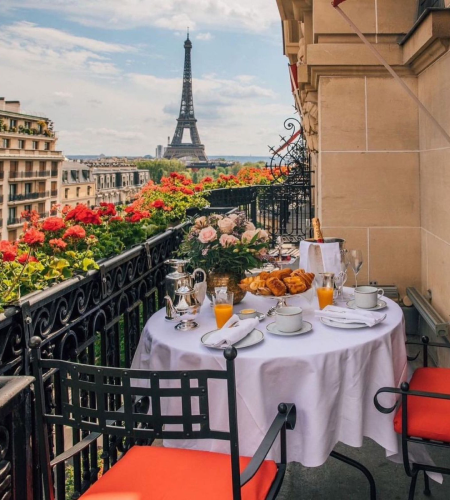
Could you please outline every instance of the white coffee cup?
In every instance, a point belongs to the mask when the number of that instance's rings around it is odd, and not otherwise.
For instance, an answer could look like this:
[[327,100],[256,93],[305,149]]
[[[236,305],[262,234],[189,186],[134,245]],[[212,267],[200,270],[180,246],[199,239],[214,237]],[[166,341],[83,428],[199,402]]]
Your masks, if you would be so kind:
[[385,290],[370,286],[357,286],[354,291],[355,303],[356,307],[360,308],[365,309],[375,308],[378,303],[378,299],[384,295],[384,291]]
[[290,307],[288,306],[277,309],[276,314],[276,326],[278,330],[282,332],[291,333],[302,329],[303,324],[302,315],[303,310],[299,307]]

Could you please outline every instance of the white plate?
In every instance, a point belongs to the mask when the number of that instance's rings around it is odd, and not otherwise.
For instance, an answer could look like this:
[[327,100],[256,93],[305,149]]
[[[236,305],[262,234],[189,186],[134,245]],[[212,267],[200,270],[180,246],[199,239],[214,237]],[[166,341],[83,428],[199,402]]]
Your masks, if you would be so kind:
[[338,321],[333,321],[333,320],[329,318],[325,318],[321,317],[320,321],[327,326],[344,329],[353,329],[366,328],[370,328],[364,323],[342,323]]
[[273,334],[283,336],[294,336],[304,334],[310,332],[312,329],[312,324],[308,322],[304,321],[303,320],[303,325],[302,329],[292,332],[283,332],[279,331],[276,327],[276,323],[274,322],[271,323],[266,326],[267,331],[268,331]]
[[[238,349],[248,347],[259,343],[264,340],[264,334],[259,330],[255,329],[245,337],[238,342],[232,345]],[[220,349],[224,349],[228,346],[222,347],[215,347],[211,345],[208,345],[207,341],[210,335],[218,331],[217,329],[206,333],[201,337],[201,341],[204,346],[211,348]]]
[[354,299],[353,299],[349,301],[345,304],[351,309],[355,309],[353,310],[359,309],[363,310],[374,311],[383,309],[387,307],[387,303],[383,300],[378,300],[377,302],[377,306],[372,308],[366,309],[368,308],[360,308],[356,306],[355,301]]

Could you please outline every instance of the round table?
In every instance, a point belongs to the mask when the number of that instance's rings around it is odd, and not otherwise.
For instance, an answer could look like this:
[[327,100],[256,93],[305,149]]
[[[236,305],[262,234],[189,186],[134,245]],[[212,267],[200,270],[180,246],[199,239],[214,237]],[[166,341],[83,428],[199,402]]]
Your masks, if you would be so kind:
[[[304,319],[314,326],[310,333],[291,337],[272,335],[265,328],[275,318],[267,318],[259,323],[258,329],[264,333],[264,340],[259,344],[238,350],[236,362],[237,395],[240,453],[244,456],[252,456],[263,438],[275,416],[279,402],[295,403],[297,408],[297,423],[295,429],[288,433],[288,459],[310,467],[322,465],[338,442],[357,447],[362,446],[363,436],[370,437],[386,449],[388,456],[398,453],[398,441],[392,425],[393,415],[379,414],[373,403],[374,393],[383,386],[396,386],[408,376],[403,312],[397,304],[386,298],[387,307],[383,311],[388,315],[384,321],[372,328],[351,329],[338,329],[326,326],[314,315],[314,309],[318,307],[316,297],[310,302],[300,295],[289,299],[289,305],[298,305],[304,309]],[[197,320],[200,328],[187,332],[176,331],[173,324],[164,319],[165,310],[160,310],[150,318],[144,329],[132,364],[133,368],[153,370],[173,370],[226,369],[222,351],[208,348],[201,344],[200,339],[203,334],[216,328],[214,313],[206,299]],[[226,392],[223,381],[214,381],[210,391],[211,428],[227,430]],[[169,441],[166,445],[229,453],[229,443],[221,441],[198,440],[194,441]],[[274,303],[272,299],[247,294],[243,301],[234,308],[235,312],[245,308],[253,308],[265,313]],[[276,443],[269,458],[279,460],[279,449]]]

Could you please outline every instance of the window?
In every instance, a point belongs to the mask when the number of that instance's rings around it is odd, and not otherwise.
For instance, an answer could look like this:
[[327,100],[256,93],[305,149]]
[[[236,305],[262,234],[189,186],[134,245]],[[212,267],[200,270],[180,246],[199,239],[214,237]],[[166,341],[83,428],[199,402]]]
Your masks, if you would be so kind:
[[107,176],[106,183],[107,188],[111,187],[110,186],[110,178],[111,177]]
[[65,188],[65,199],[68,199],[69,195],[69,188]]
[[11,220],[12,220],[16,218],[16,207],[10,207],[8,210],[8,219]]
[[17,193],[17,184],[9,184],[9,192],[10,196],[15,196]]
[[31,161],[26,161],[25,164],[25,171],[28,172],[32,172],[33,166],[33,162]]
[[8,139],[3,139],[2,142],[2,148],[6,148],[6,149],[10,147],[10,140]]
[[9,231],[8,236],[8,240],[11,242],[15,242],[17,239],[17,231],[15,230],[11,231]]
[[10,128],[16,128],[17,126],[17,120],[15,119],[11,119],[10,122]]
[[39,164],[39,170],[40,172],[44,172],[46,169],[46,163],[48,162],[44,161],[40,161]]
[[32,149],[34,150],[38,150],[39,148],[39,141],[32,141]]
[[24,211],[31,212],[32,208],[32,205],[30,204],[28,204],[24,206]]
[[25,194],[31,194],[32,190],[32,183],[25,183]]
[[77,187],[76,190],[76,196],[79,197],[80,195],[80,187]]
[[57,189],[57,183],[55,182],[51,182],[51,190],[54,191]]
[[77,181],[78,179],[78,172],[76,170],[72,170],[70,171],[71,175],[71,180],[73,181]]
[[[16,173],[18,172],[19,161],[10,161],[10,172],[15,174]],[[13,177],[17,177],[15,176],[10,176]]]
[[[92,190],[91,186],[88,186],[87,189],[87,191],[88,197],[91,193],[91,188]],[[88,204],[89,206],[89,203]]]
[[62,180],[63,182],[67,182],[68,180],[68,172],[66,169],[64,172],[63,170],[62,176]]
[[44,182],[39,182],[39,193],[44,193],[45,191],[45,187],[46,183]]
[[44,150],[49,151],[50,149],[50,142],[45,142],[44,145]]
[[21,149],[25,149],[25,140],[18,140],[18,148]]
[[0,172],[3,172],[4,170],[4,161],[0,161]]
[[115,176],[113,176],[111,182],[112,187],[115,187],[115,179],[116,181]]
[[51,165],[52,170],[57,170],[58,168],[58,163],[57,161],[53,161],[52,160]]
[[26,129],[30,129],[31,127],[31,122],[29,121],[25,121],[24,124],[24,128]]
[[38,208],[37,210],[39,214],[44,214],[45,208],[45,203],[40,203],[38,204]]

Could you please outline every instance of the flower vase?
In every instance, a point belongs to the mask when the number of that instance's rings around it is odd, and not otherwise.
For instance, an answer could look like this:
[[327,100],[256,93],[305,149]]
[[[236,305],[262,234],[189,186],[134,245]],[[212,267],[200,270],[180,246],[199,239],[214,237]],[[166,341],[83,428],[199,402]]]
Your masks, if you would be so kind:
[[227,287],[227,290],[234,293],[234,298],[233,303],[234,305],[238,304],[242,301],[246,294],[247,293],[238,286],[240,282],[245,276],[244,274],[230,273],[223,273],[210,271],[207,275],[207,295],[210,300],[212,300],[212,296],[215,291],[215,287]]

